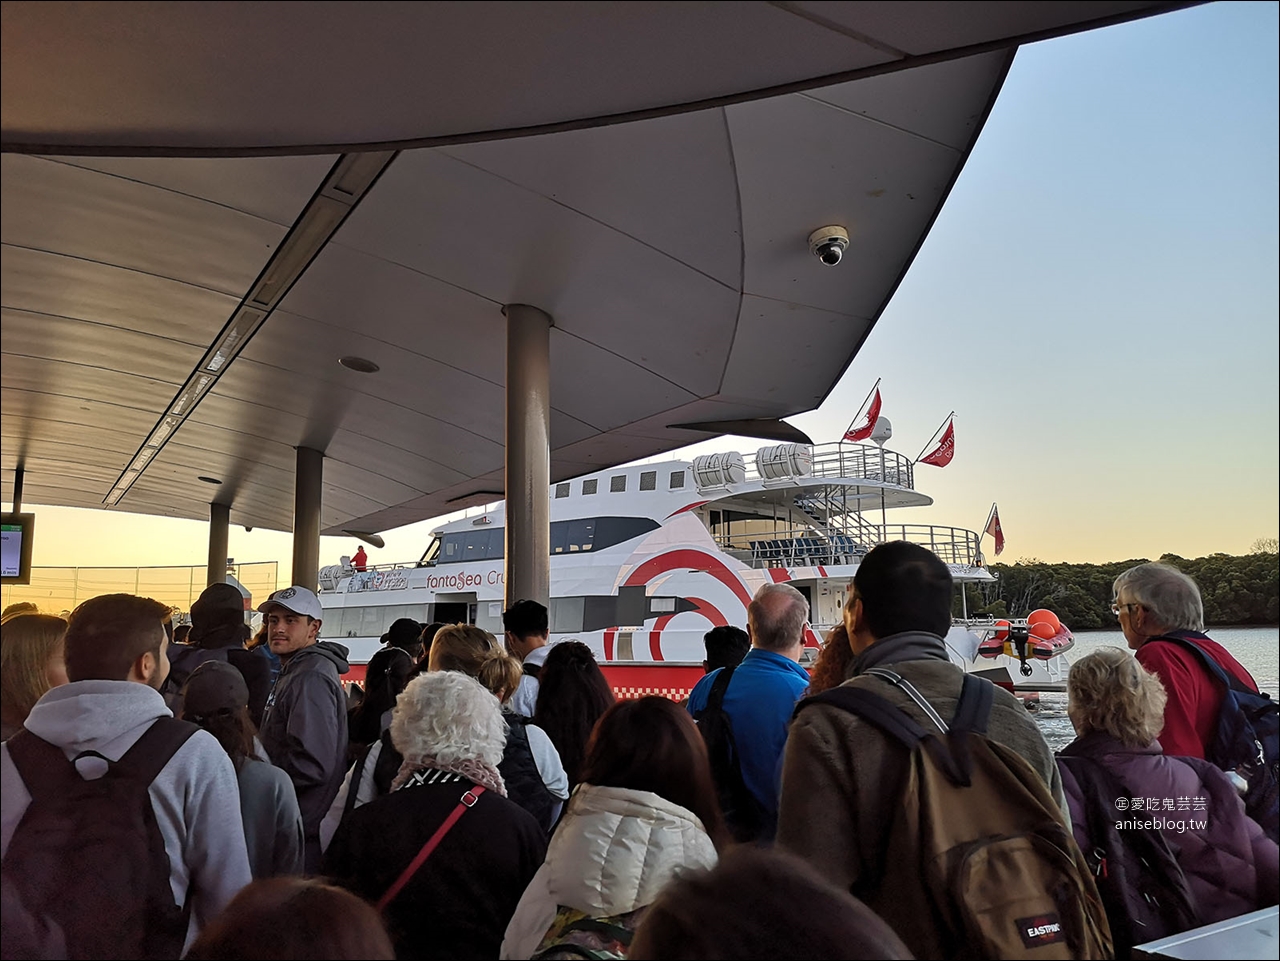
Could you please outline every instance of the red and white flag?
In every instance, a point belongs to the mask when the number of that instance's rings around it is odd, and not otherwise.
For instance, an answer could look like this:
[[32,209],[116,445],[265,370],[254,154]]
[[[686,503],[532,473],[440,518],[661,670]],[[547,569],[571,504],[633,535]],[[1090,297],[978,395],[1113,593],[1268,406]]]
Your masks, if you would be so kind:
[[853,442],[858,442],[868,439],[874,431],[875,425],[880,415],[881,405],[881,397],[878,387],[874,389],[870,405],[867,409],[865,421],[861,426],[855,427],[851,425],[844,435],[843,440]]
[[1001,526],[997,506],[993,504],[990,516],[984,532],[993,537],[995,548],[995,554],[998,555],[1003,551],[1005,541]]
[[945,467],[952,461],[954,454],[955,441],[954,428],[954,421],[951,420],[935,449],[927,455],[920,458],[919,463],[928,464],[932,466]]

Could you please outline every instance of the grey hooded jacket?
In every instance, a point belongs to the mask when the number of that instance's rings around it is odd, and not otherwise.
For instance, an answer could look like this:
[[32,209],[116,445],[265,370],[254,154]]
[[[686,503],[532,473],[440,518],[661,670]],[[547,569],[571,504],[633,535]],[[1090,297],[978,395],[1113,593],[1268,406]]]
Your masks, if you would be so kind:
[[347,647],[330,641],[320,641],[295,653],[283,667],[268,701],[260,737],[272,763],[286,772],[294,783],[306,841],[306,864],[309,871],[318,870],[320,861],[319,826],[342,783],[345,772],[348,739],[346,698],[339,677],[349,671]]
[[[234,767],[222,747],[209,732],[197,731],[173,756],[148,789],[170,864],[170,885],[178,905],[191,899],[192,909],[187,945],[204,926],[217,916],[236,893],[251,880]],[[50,689],[34,706],[25,725],[32,733],[61,748],[70,760],[88,750],[115,761],[122,757],[158,718],[172,716],[159,693],[145,685],[128,681],[83,680]],[[5,853],[32,799],[5,746],[0,751],[0,854]],[[85,779],[102,776],[106,766],[89,759],[76,767]]]

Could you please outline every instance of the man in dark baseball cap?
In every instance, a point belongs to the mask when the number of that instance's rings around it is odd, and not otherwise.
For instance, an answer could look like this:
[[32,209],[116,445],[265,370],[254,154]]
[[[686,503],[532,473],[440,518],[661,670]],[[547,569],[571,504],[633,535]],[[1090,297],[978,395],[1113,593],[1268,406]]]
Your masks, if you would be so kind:
[[271,664],[263,654],[245,650],[243,646],[251,633],[245,619],[246,598],[239,588],[226,582],[219,582],[208,586],[191,606],[191,628],[186,646],[170,646],[171,672],[163,690],[166,702],[176,715],[184,711],[183,688],[189,678],[201,665],[211,662],[228,663],[240,672],[248,688],[250,716],[255,725],[260,724],[271,687]]

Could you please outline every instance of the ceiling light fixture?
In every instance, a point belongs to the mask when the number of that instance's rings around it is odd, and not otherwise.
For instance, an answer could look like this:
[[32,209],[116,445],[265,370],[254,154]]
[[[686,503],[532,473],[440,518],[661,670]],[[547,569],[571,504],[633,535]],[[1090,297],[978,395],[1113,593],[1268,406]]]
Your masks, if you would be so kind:
[[376,363],[368,359],[356,356],[345,356],[338,359],[338,363],[345,368],[359,373],[368,374],[376,373],[380,370],[380,366]]
[[266,316],[264,311],[245,307],[238,312],[213,349],[203,364],[202,369],[210,373],[217,373],[236,356],[242,346],[253,334]]
[[176,427],[178,423],[177,417],[167,415],[153,431],[145,446],[158,449],[164,442]]
[[[104,499],[105,506],[114,506],[237,356],[346,219],[350,212],[394,158],[397,152],[383,151],[342,155],[331,168],[323,183],[294,223],[211,346],[182,385],[160,419]],[[349,359],[368,366],[344,365],[368,374],[379,369],[375,363],[359,358]],[[221,484],[219,480],[201,477],[206,483]]]
[[222,480],[208,476],[200,475],[196,479],[202,482],[213,485],[222,485]]

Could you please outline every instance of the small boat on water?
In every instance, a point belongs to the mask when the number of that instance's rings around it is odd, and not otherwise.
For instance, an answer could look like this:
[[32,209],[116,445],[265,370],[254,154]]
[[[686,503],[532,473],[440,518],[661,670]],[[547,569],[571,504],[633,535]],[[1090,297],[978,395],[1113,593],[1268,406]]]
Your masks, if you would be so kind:
[[[746,455],[736,451],[600,471],[551,485],[550,640],[577,639],[591,647],[620,697],[654,693],[683,698],[702,675],[703,634],[714,625],[746,625],[746,608],[754,592],[765,583],[790,583],[809,599],[811,614],[805,634],[807,656],[817,655],[825,632],[840,621],[845,596],[861,558],[875,545],[898,539],[921,544],[940,556],[960,584],[994,580],[981,556],[979,534],[963,528],[889,523],[889,512],[933,502],[915,487],[915,462],[878,444],[837,443],[817,446],[790,444],[768,446]],[[321,634],[349,646],[356,680],[394,619],[471,623],[502,636],[504,508],[499,504],[438,527],[418,562],[354,569],[347,558],[320,571],[320,598],[325,611]],[[964,618],[948,638],[954,660],[970,671],[1004,663],[1024,683],[1059,681],[1062,642],[1038,635],[1034,623]],[[1030,661],[1020,661],[1018,639],[1026,635]]]
[[978,645],[977,654],[983,658],[1016,657],[1022,666],[1031,658],[1048,661],[1067,652],[1074,644],[1074,637],[1051,610],[1039,609],[1030,613],[1024,621],[996,620],[989,636]]

